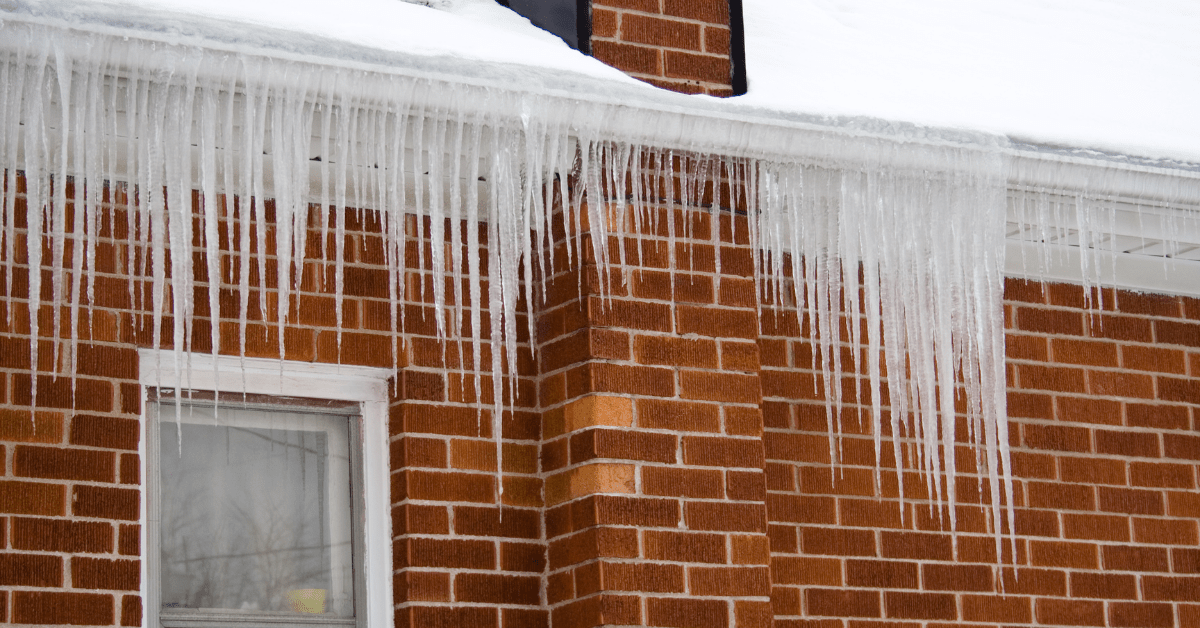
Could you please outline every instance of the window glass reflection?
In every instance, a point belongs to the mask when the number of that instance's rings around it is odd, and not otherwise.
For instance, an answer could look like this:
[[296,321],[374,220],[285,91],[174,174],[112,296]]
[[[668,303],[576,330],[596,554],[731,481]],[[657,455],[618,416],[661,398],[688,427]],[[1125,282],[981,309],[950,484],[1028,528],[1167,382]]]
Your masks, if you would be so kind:
[[168,402],[160,405],[161,524],[161,598],[164,611],[196,609],[256,612],[324,614],[343,617],[353,616],[353,582],[347,417],[220,407],[218,419],[209,407],[183,406],[179,424],[175,419],[175,405]]

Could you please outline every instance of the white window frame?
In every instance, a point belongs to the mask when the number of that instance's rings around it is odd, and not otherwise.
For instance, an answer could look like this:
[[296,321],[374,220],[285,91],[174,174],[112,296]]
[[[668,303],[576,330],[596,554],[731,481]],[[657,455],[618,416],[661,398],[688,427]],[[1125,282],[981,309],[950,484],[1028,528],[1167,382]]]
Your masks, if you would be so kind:
[[394,373],[389,369],[189,353],[176,353],[170,350],[139,349],[139,377],[141,392],[142,437],[139,442],[141,469],[140,517],[142,626],[158,627],[158,609],[147,602],[151,585],[149,574],[149,553],[159,549],[149,547],[150,511],[147,501],[151,475],[160,471],[148,464],[146,430],[149,417],[146,391],[150,388],[169,388],[356,402],[360,405],[361,426],[358,432],[361,436],[362,514],[364,547],[361,554],[365,599],[359,607],[365,609],[362,625],[374,628],[390,626],[393,620],[389,448],[387,381]]

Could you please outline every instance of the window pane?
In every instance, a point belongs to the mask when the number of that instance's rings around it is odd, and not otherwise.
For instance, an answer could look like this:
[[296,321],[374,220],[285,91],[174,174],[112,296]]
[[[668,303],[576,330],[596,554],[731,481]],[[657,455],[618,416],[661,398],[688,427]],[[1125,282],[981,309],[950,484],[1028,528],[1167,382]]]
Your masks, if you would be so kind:
[[190,609],[326,614],[344,617],[353,616],[353,586],[348,417],[221,407],[217,418],[209,407],[183,406],[181,424],[176,424],[174,403],[160,404],[161,484],[161,597],[163,610]]

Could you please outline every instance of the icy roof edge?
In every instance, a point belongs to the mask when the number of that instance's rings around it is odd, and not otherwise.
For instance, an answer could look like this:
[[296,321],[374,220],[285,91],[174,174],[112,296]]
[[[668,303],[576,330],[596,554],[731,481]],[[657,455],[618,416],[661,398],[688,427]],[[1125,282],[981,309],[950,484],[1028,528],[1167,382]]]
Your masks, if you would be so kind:
[[[177,45],[468,86],[513,96],[524,94],[560,99],[570,104],[602,106],[638,114],[591,123],[593,132],[612,131],[629,139],[694,150],[770,158],[812,154],[812,149],[796,149],[810,133],[816,138],[838,137],[843,143],[858,139],[902,146],[950,147],[1006,157],[1011,184],[1062,188],[1062,179],[1045,173],[1066,168],[1075,174],[1067,178],[1095,194],[1156,199],[1173,204],[1200,206],[1200,163],[1117,154],[1080,147],[1047,146],[976,130],[927,126],[863,116],[836,116],[790,112],[744,105],[735,100],[677,94],[631,80],[627,82],[556,69],[516,65],[443,55],[427,55],[379,49],[344,41],[259,25],[138,7],[134,12],[126,5],[98,4],[80,0],[11,0],[0,5],[0,24],[4,19],[84,32],[134,38]],[[645,114],[673,117],[672,124],[642,125],[636,120]]]

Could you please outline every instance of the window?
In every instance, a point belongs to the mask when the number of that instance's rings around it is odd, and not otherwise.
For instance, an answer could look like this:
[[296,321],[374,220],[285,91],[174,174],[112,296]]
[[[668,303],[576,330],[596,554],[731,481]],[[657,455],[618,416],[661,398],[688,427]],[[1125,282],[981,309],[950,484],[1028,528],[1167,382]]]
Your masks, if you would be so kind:
[[[145,391],[144,487],[145,503],[143,592],[146,626],[271,626],[296,625],[371,626],[391,624],[389,494],[387,488],[386,370],[193,355],[178,362],[190,365],[179,378],[171,352],[142,351],[141,378]],[[180,392],[180,381],[190,383]]]

